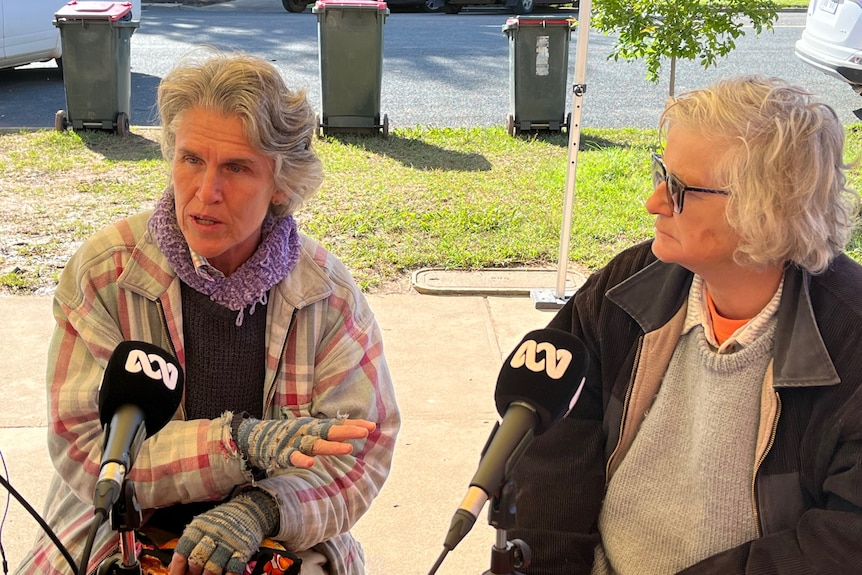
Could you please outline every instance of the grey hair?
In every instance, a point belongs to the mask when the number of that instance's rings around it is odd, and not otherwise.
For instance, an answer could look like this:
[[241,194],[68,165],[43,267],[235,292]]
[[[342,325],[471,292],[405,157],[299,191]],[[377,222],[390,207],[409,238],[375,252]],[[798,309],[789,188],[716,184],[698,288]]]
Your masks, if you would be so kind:
[[791,262],[814,274],[824,272],[832,259],[842,252],[850,238],[859,208],[859,194],[846,186],[846,171],[853,166],[844,162],[844,129],[832,107],[813,99],[813,94],[777,78],[751,75],[729,78],[704,89],[695,90],[668,100],[658,124],[663,137],[673,124],[697,131],[725,151],[716,157],[712,174],[731,192],[726,210],[728,224],[741,236],[734,258],[740,264],[770,266]]
[[322,164],[312,148],[313,133],[316,127],[315,116],[304,91],[288,89],[276,68],[266,61],[254,56],[238,53],[232,54],[213,51],[209,57],[201,61],[192,58],[181,63],[166,75],[158,87],[157,102],[162,124],[162,155],[171,165],[173,161],[177,122],[184,112],[193,108],[202,108],[227,116],[240,118],[245,128],[245,134],[250,144],[266,156],[274,159],[276,188],[285,194],[286,202],[270,206],[270,212],[277,217],[282,217],[293,213],[318,190],[323,180]]

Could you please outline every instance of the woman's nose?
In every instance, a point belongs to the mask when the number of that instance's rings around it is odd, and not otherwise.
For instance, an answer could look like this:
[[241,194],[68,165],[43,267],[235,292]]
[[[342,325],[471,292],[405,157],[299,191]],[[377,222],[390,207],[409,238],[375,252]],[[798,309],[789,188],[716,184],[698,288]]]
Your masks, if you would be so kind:
[[646,199],[645,206],[647,212],[653,215],[673,216],[673,209],[669,202],[666,188],[667,183],[663,181],[654,187],[652,194]]
[[209,204],[221,202],[222,196],[222,183],[216,171],[212,169],[207,169],[204,174],[197,191],[195,195],[201,203]]

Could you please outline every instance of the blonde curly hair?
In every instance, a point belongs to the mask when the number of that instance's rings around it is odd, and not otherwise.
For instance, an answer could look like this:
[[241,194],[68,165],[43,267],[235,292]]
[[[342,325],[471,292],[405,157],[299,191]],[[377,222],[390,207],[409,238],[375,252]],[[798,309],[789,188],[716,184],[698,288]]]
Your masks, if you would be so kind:
[[850,237],[859,209],[859,194],[846,186],[846,171],[853,166],[844,162],[844,129],[832,107],[815,100],[812,94],[781,79],[749,74],[722,80],[707,88],[692,91],[668,100],[658,124],[663,139],[671,126],[678,125],[697,131],[706,139],[725,147],[727,151],[716,157],[714,173],[731,193],[726,208],[727,221],[741,238],[735,254],[739,264],[773,266],[791,262],[814,274],[823,272],[833,258],[843,251]]

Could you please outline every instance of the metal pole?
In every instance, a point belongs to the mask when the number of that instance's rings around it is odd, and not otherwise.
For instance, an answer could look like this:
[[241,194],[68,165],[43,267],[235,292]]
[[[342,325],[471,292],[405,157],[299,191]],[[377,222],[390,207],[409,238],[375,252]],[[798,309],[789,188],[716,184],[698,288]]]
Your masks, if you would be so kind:
[[566,294],[565,290],[568,266],[568,259],[574,198],[581,123],[582,99],[586,91],[585,81],[589,27],[590,27],[591,0],[580,0],[578,14],[578,34],[576,50],[576,62],[574,76],[571,124],[568,128],[569,141],[568,148],[568,162],[566,178],[566,190],[564,198],[556,290],[552,293],[547,290],[532,290],[531,295],[537,309],[561,308],[572,294]]

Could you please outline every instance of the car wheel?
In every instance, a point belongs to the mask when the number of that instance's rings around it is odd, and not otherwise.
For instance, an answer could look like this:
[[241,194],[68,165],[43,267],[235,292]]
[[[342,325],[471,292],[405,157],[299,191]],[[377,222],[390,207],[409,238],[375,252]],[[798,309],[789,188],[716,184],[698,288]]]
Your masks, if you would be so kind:
[[516,0],[515,4],[513,7],[513,12],[519,15],[523,15],[532,14],[534,7],[534,0]]
[[462,5],[451,4],[448,0],[445,0],[443,7],[443,11],[447,14],[457,14],[462,10]]
[[422,10],[427,13],[436,13],[442,11],[443,7],[439,4],[439,0],[423,0],[422,5]]
[[305,0],[282,0],[283,7],[288,11],[294,13],[299,13],[304,12],[308,4]]

